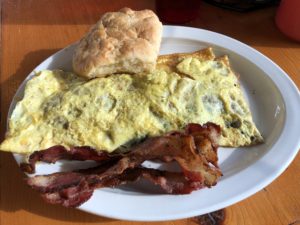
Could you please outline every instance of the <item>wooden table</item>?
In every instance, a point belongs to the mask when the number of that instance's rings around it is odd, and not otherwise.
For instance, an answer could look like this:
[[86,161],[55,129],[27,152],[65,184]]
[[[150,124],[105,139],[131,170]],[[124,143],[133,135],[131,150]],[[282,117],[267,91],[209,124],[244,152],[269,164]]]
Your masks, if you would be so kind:
[[[1,86],[1,140],[5,131],[8,106],[18,86],[31,70],[46,58],[60,49],[78,40],[99,17],[106,11],[114,11],[124,6],[128,6],[138,10],[146,8],[155,9],[155,2],[151,0],[135,1],[91,0],[87,1],[81,0],[70,1],[66,0],[33,0],[29,1],[13,0],[2,0],[1,5]],[[285,70],[300,88],[300,44],[288,39],[277,30],[274,23],[275,7],[244,14],[237,13],[221,9],[202,3],[199,17],[186,25],[219,32],[237,39],[253,47],[269,57]],[[22,175],[11,154],[0,152],[0,225],[44,224],[59,225],[76,224],[108,224],[112,225],[119,224],[127,225],[132,224],[146,224],[141,222],[135,222],[121,221],[100,217],[76,210],[45,204],[37,194],[25,185]],[[251,197],[226,209],[226,218],[224,224],[238,225],[245,224],[270,224],[274,225],[281,224],[300,224],[300,156],[299,154],[286,171],[270,185]],[[172,225],[195,224],[194,220],[190,219],[152,223],[147,224],[161,224]]]

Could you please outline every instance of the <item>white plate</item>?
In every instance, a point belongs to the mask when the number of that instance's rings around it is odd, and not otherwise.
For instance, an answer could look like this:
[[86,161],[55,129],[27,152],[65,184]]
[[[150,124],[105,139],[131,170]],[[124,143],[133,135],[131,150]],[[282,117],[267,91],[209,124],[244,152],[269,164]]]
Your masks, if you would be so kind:
[[[298,90],[285,72],[269,59],[254,49],[238,41],[223,35],[201,29],[173,26],[164,26],[163,40],[160,54],[195,51],[208,46],[212,46],[217,55],[227,54],[235,71],[239,73],[243,88],[253,113],[254,120],[265,139],[265,143],[257,146],[247,148],[227,149],[219,148],[220,165],[224,175],[217,185],[213,188],[196,191],[189,195],[169,195],[160,193],[150,185],[141,183],[113,189],[108,188],[96,190],[91,199],[78,208],[94,214],[118,219],[142,221],[152,221],[171,220],[185,218],[203,214],[223,208],[249,197],[269,184],[284,171],[296,155],[300,146],[300,137],[299,133],[300,121],[299,113],[300,105],[300,99]],[[48,58],[34,70],[38,71],[44,69],[61,69],[71,71],[71,58],[74,48],[73,44]],[[54,165],[38,164],[37,169],[39,174],[68,169],[75,167],[79,164],[64,161]],[[11,105],[9,115],[14,107],[17,99],[23,96],[25,82],[33,76],[32,72],[20,87]],[[16,159],[19,163],[22,157],[15,155]]]

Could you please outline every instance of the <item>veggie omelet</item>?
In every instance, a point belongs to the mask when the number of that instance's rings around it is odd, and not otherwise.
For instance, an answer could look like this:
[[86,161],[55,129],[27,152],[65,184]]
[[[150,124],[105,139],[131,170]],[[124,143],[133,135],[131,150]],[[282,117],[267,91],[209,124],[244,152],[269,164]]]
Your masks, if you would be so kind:
[[62,145],[68,149],[75,146],[89,146],[97,150],[112,152],[118,149],[125,149],[133,143],[150,136],[160,135],[167,132],[180,129],[189,123],[196,123],[203,124],[209,121],[220,125],[222,129],[220,145],[233,147],[250,145],[261,142],[262,138],[252,119],[251,113],[242,93],[238,79],[230,68],[227,57],[216,59],[212,57],[197,57],[192,54],[177,58],[176,64],[162,61],[153,73],[132,75],[126,74],[113,75],[106,77],[86,80],[73,73],[59,70],[46,70],[38,72],[26,85],[24,97],[16,106],[9,121],[9,127],[5,139],[0,146],[1,150],[19,153],[30,153],[57,145]]

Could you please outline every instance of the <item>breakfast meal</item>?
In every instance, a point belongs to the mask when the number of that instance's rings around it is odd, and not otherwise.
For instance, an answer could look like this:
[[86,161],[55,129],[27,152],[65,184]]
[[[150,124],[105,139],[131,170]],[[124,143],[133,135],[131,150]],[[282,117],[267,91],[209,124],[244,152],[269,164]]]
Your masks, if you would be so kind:
[[[253,121],[250,109],[244,97],[237,75],[233,72],[227,56],[216,57],[211,47],[190,53],[177,53],[158,56],[162,32],[162,25],[156,15],[150,10],[135,11],[125,8],[117,12],[106,13],[77,44],[73,57],[73,72],[58,70],[45,70],[37,72],[26,84],[23,99],[17,103],[9,120],[9,125],[5,139],[0,146],[0,150],[27,155],[27,161],[20,164],[21,170],[34,174],[36,162],[54,163],[59,160],[91,160],[98,163],[97,167],[75,171],[33,176],[27,179],[28,185],[39,192],[46,201],[53,204],[59,204],[69,207],[76,207],[88,200],[93,194],[94,189],[104,187],[113,187],[135,181],[143,178],[160,187],[168,194],[186,194],[204,187],[214,186],[222,175],[218,165],[217,146],[238,147],[254,145],[263,142],[262,137]],[[173,172],[144,167],[142,163],[148,160],[158,160],[165,163],[176,161],[182,172]]]

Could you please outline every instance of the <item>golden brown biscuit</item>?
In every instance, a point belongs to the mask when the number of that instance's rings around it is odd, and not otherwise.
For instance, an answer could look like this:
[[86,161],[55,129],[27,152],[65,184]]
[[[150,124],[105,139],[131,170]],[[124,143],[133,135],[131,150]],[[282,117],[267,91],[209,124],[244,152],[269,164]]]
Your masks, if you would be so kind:
[[150,10],[134,11],[128,8],[124,8],[117,12],[110,12],[103,15],[101,19],[97,22],[79,43],[75,50],[73,57],[73,71],[80,75],[88,78],[101,77],[108,74],[119,73],[140,73],[152,71],[155,67],[160,45],[162,32],[162,25],[155,13]]

